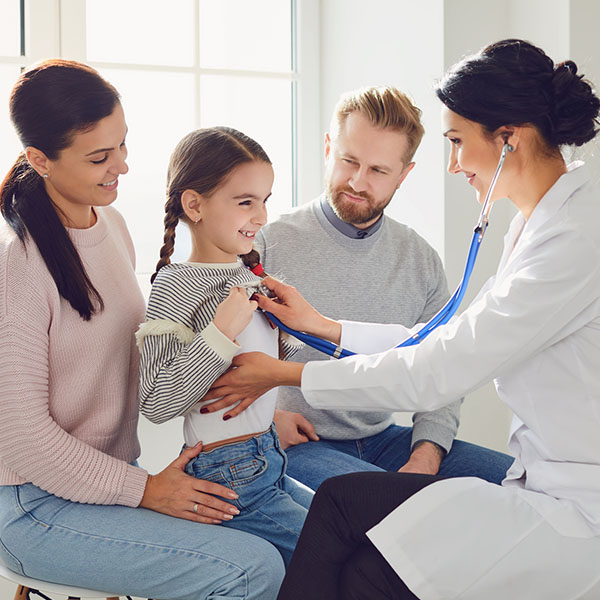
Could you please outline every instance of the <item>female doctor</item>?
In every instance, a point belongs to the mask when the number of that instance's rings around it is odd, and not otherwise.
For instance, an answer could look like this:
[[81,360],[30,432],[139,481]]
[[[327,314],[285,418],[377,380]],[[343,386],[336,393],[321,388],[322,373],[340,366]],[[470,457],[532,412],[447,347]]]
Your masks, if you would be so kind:
[[600,199],[582,162],[566,165],[559,149],[562,145],[581,145],[595,137],[600,102],[571,60],[555,66],[542,50],[521,40],[503,40],[456,64],[438,85],[444,134],[451,144],[449,172],[465,175],[481,202],[489,187],[505,143],[511,146],[492,198],[508,197],[519,210],[506,236],[504,252],[496,272],[469,307],[459,316],[414,347],[390,349],[412,333],[400,326],[330,321],[313,310],[293,288],[268,280],[280,303],[262,297],[258,304],[288,324],[365,355],[303,365],[279,362],[259,354],[244,354],[233,362],[238,367],[218,380],[211,397],[225,396],[215,407],[245,399],[229,413],[235,414],[265,389],[278,385],[299,385],[312,407],[331,409],[436,410],[494,378],[499,395],[514,412],[508,446],[516,458],[501,488],[475,478],[449,479],[397,473],[359,473],[327,480],[316,495],[279,598],[377,599],[381,598],[458,599],[598,600],[600,591]]

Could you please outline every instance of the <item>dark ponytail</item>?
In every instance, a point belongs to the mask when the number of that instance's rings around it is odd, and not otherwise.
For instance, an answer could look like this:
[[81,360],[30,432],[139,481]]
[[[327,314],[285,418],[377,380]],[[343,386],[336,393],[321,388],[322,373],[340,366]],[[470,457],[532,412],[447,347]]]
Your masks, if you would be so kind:
[[[191,189],[202,195],[210,196],[224,181],[231,171],[241,164],[253,161],[260,161],[271,164],[269,157],[261,146],[251,138],[233,128],[215,127],[195,130],[184,137],[177,145],[171,156],[167,177],[167,200],[165,204],[164,238],[155,272],[151,277],[152,283],[162,267],[170,263],[170,258],[174,249],[176,227],[181,219],[186,219],[181,202],[181,197],[184,191]],[[245,257],[258,255],[257,251],[252,251],[246,255],[240,256],[248,267]]]
[[592,139],[598,133],[600,100],[595,94],[590,83],[577,73],[577,65],[572,61],[566,61],[555,66],[552,60],[539,48],[526,41],[515,39],[508,39],[491,44],[475,55],[466,58],[451,68],[436,88],[436,94],[449,109],[466,118],[481,124],[490,134],[503,125],[519,126],[528,124],[536,127],[548,148],[554,150],[563,145],[581,145]]
[[[48,60],[21,74],[12,91],[9,104],[11,118],[23,146],[39,149],[51,160],[57,159],[61,151],[69,146],[75,134],[85,131],[112,113],[119,100],[118,92],[94,70],[87,66],[73,61]],[[60,293],[85,321],[104,306],[102,299],[90,280],[73,243],[59,216],[59,210],[48,195],[43,178],[33,169],[22,152],[6,176],[0,189],[0,211],[26,248],[26,239],[31,238],[36,245]]]

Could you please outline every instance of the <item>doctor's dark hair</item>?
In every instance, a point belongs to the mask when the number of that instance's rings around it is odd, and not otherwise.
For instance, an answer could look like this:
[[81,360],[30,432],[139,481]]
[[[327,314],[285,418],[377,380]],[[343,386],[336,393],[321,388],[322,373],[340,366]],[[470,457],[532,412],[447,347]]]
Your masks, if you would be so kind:
[[[99,121],[112,113],[119,101],[119,93],[93,69],[78,62],[55,59],[45,61],[21,74],[11,92],[9,103],[10,116],[23,147],[33,147],[41,151],[51,160],[56,160],[62,150],[69,147],[75,134],[89,130]],[[85,321],[103,307],[103,300],[89,278],[77,250],[59,216],[59,209],[48,195],[44,178],[32,167],[22,151],[0,186],[0,209],[4,218],[15,232],[27,251],[26,241],[31,238],[36,245],[57,287],[59,293]]]
[[506,39],[487,46],[477,54],[466,58],[452,67],[436,87],[436,95],[452,111],[483,126],[490,134],[505,125],[534,125],[550,150],[554,151],[561,145],[582,145],[593,138],[598,131],[600,102],[591,85],[577,70],[577,65],[572,61],[568,60],[555,65],[543,50],[526,41],[515,39]]
[[[269,157],[261,146],[253,139],[233,128],[219,126],[195,130],[184,137],[178,144],[172,154],[168,169],[164,224],[164,238],[155,272],[151,277],[152,283],[161,268],[169,263],[174,249],[176,227],[181,219],[191,225],[183,210],[181,198],[184,191],[193,190],[201,195],[209,197],[225,182],[229,174],[237,167],[247,162],[260,161],[271,164]],[[256,250],[241,256],[245,265],[251,268],[261,261]]]

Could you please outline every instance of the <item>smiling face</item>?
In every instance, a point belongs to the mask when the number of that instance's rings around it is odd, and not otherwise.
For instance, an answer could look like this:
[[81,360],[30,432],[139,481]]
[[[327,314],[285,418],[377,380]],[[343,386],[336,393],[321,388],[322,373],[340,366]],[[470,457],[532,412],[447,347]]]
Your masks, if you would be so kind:
[[378,220],[384,209],[388,205],[397,189],[415,163],[404,164],[407,147],[406,133],[373,126],[364,115],[356,111],[349,114],[341,125],[335,138],[326,135],[325,145],[326,167],[326,191],[329,202],[339,218],[360,228],[366,228]]
[[40,151],[33,148],[27,148],[28,158],[40,174],[47,175],[44,179],[47,192],[54,203],[59,209],[66,226],[84,228],[94,224],[92,206],[107,206],[117,198],[118,175],[127,173],[128,167],[125,161],[127,154],[125,139],[127,128],[122,107],[118,102],[112,113],[98,122],[89,130],[74,134],[70,145],[61,151],[55,160],[48,159]]
[[[442,110],[442,124],[444,135],[450,142],[451,148],[448,165],[448,171],[453,174],[463,173],[476,192],[478,202],[483,203],[496,169],[504,142],[500,134],[491,139],[479,123],[466,119],[444,106]],[[507,197],[510,177],[509,168],[504,167],[502,175],[498,180],[491,201],[503,197]]]
[[[217,188],[210,196],[202,196],[190,190],[185,191],[182,197],[187,216],[194,222],[191,228],[194,246],[190,260],[194,262],[223,263],[236,261],[238,255],[245,254],[251,251],[256,234],[267,221],[266,202],[271,193],[274,177],[273,169],[270,164],[260,160],[242,163],[231,171],[222,185]],[[190,194],[195,195],[195,199],[189,200]]]

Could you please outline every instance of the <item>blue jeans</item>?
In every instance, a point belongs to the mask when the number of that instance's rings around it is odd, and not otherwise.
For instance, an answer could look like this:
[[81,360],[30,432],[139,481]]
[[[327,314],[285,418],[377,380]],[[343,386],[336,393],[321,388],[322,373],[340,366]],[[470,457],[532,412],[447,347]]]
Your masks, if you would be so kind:
[[[311,441],[287,448],[286,453],[288,457],[288,474],[314,490],[327,478],[348,473],[367,471],[396,471],[408,461],[411,452],[412,428],[392,425],[378,434],[357,440],[333,440],[321,438],[318,442]],[[501,482],[514,459],[508,455],[460,440],[455,440],[450,451],[443,460],[438,474],[443,477],[454,477],[475,476],[497,484]]]
[[196,523],[144,509],[113,505],[80,504],[59,498],[29,483],[15,486],[0,486],[0,559],[9,568],[17,573],[47,581],[101,590],[110,594],[178,600],[236,599],[255,600],[275,599],[284,574],[284,566],[277,550],[264,540],[246,533],[214,525]]
[[285,475],[287,459],[285,453],[281,448],[274,426],[270,430],[247,441],[224,445],[208,452],[202,452],[187,464],[185,472],[198,478],[218,483],[235,491],[240,497],[233,502],[241,512],[230,521],[223,521],[224,526],[254,534],[272,543],[280,552],[286,565],[290,560],[312,500],[313,493]]

